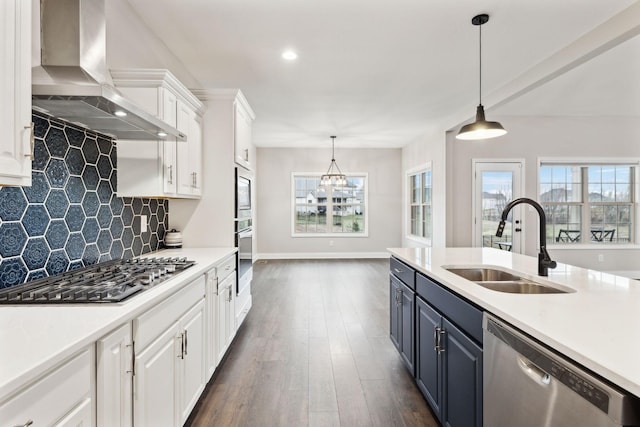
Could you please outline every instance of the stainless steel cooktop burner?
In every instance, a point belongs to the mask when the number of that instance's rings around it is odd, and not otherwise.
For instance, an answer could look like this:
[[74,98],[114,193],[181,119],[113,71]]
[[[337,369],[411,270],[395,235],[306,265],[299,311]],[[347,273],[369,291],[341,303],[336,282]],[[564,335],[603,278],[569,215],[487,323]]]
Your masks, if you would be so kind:
[[114,260],[74,270],[61,274],[40,279],[6,289],[0,291],[0,304],[41,304],[64,303],[97,303],[120,302],[131,296],[166,280],[194,265],[195,261],[174,257],[139,258],[123,260]]

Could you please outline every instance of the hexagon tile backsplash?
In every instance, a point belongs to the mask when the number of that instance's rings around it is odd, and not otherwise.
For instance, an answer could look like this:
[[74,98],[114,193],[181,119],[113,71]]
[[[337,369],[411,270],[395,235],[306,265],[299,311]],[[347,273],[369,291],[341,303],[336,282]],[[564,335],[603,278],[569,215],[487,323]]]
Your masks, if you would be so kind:
[[[116,197],[117,159],[115,142],[107,137],[54,118],[34,112],[35,144],[31,187],[0,187],[0,289],[38,278],[116,258],[129,258],[155,250],[162,246],[168,222],[169,200]],[[141,233],[140,215],[147,215],[147,232]]]

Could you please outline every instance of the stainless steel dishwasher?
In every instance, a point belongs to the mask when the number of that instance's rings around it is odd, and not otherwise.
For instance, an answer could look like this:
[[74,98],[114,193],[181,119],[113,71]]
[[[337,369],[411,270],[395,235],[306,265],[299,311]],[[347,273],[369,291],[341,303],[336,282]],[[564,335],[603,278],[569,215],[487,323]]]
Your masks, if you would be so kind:
[[640,399],[620,389],[603,381],[568,359],[550,350],[498,319],[485,313],[483,321],[484,354],[483,419],[484,427],[577,427],[640,426]]

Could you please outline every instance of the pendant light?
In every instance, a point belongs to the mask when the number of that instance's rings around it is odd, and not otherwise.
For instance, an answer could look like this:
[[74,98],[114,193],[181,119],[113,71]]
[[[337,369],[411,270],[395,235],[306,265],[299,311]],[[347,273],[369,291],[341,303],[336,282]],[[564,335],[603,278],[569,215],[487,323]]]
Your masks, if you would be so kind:
[[483,24],[487,23],[489,19],[489,15],[485,14],[476,15],[472,20],[472,24],[479,27],[479,88],[479,104],[477,108],[475,122],[463,126],[456,136],[457,139],[464,140],[479,140],[492,138],[504,135],[508,132],[502,126],[499,122],[486,121],[485,117],[484,108],[482,104],[482,31],[481,29]]
[[322,175],[320,183],[323,186],[328,186],[332,185],[339,186],[345,186],[347,182],[346,176],[342,173],[335,160],[335,140],[336,136],[331,136],[332,142],[332,157],[331,162],[326,174]]

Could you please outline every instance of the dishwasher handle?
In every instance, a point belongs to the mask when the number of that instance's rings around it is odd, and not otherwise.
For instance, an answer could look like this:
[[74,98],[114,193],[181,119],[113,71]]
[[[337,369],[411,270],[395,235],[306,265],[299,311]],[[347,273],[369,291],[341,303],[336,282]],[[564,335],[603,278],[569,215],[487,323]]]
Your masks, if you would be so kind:
[[521,355],[517,355],[518,365],[523,372],[528,376],[540,383],[544,385],[549,385],[551,382],[551,376],[528,359]]

